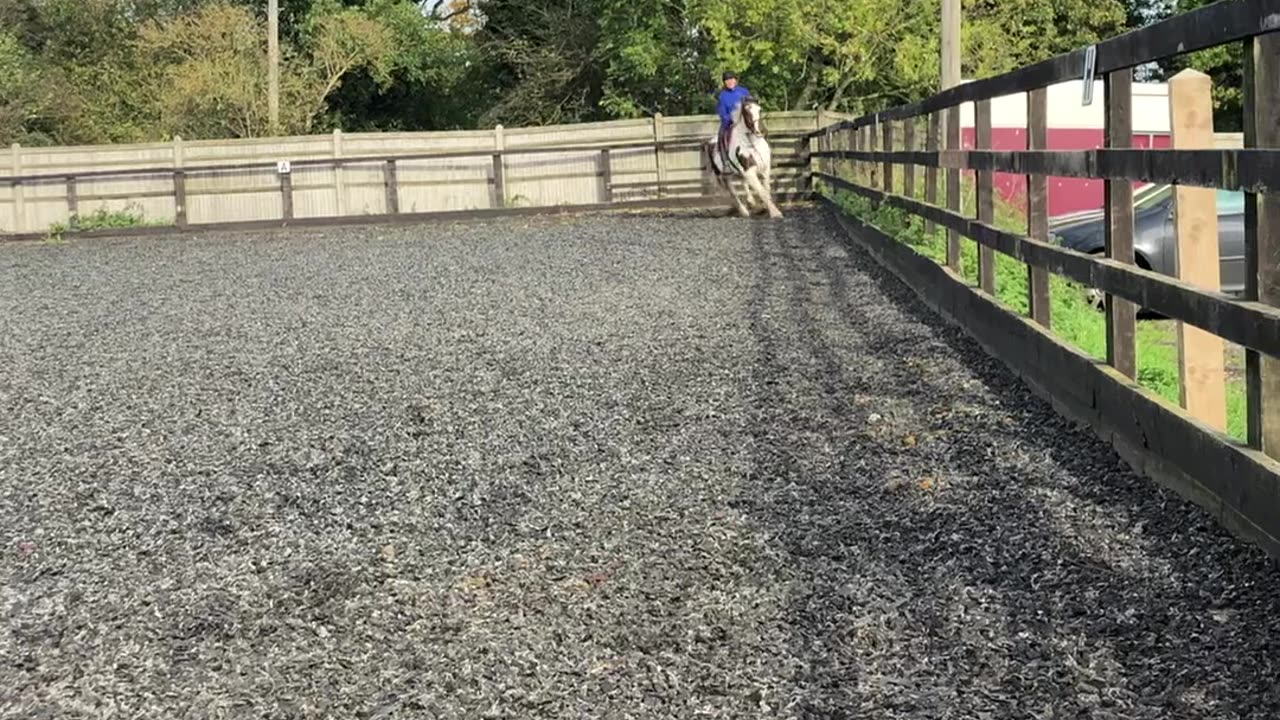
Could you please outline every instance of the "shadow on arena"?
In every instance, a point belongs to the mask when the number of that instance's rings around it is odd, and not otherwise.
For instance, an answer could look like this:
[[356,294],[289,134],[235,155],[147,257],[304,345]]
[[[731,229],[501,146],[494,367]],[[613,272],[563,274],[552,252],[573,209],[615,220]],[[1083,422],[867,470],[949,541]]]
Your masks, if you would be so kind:
[[[776,538],[801,579],[791,598],[789,624],[805,664],[793,676],[791,704],[809,716],[835,717],[854,707],[892,717],[1055,717],[1102,714],[1129,717],[1264,717],[1280,706],[1274,658],[1280,657],[1280,583],[1263,555],[1221,531],[1206,513],[1127,470],[1110,448],[1057,415],[968,338],[923,306],[911,291],[856,247],[823,210],[783,224],[753,222],[754,280],[750,318],[758,355],[750,395],[753,471],[735,504]],[[877,430],[904,420],[910,443]],[[849,362],[850,351],[869,361]],[[961,412],[985,404],[987,411]]]

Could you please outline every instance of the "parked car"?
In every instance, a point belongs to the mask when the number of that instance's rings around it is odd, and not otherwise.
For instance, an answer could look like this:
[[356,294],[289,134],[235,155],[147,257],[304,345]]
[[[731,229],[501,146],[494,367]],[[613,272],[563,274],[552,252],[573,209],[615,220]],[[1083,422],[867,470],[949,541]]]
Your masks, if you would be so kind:
[[[1176,276],[1176,241],[1173,214],[1173,186],[1165,185],[1143,189],[1135,196],[1134,261],[1141,267],[1171,276]],[[1244,197],[1241,191],[1216,190],[1218,216],[1221,287],[1222,292],[1239,297],[1244,291]],[[1050,231],[1064,247],[1091,254],[1103,254],[1105,250],[1105,218],[1101,210],[1057,218],[1051,224]],[[1091,302],[1102,307],[1104,294],[1092,289],[1089,294]]]

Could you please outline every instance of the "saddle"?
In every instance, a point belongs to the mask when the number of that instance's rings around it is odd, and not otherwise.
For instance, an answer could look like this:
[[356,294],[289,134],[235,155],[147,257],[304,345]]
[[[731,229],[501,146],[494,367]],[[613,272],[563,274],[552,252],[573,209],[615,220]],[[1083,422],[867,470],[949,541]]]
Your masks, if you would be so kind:
[[728,128],[721,129],[717,134],[717,149],[726,170],[729,166],[729,141],[732,131],[732,125]]

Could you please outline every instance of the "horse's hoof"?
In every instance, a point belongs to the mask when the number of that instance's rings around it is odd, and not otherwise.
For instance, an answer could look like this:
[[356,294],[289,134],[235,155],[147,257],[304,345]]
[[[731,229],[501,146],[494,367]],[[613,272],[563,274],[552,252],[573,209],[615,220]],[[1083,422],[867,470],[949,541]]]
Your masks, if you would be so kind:
[[738,210],[739,217],[748,218],[751,216],[751,212],[744,208]]

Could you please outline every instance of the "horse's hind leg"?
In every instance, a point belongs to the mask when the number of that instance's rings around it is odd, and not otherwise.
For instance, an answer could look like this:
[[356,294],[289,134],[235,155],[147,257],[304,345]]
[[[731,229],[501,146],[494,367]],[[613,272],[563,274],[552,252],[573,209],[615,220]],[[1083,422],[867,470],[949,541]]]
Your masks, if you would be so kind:
[[708,149],[706,156],[709,171],[715,176],[716,182],[731,198],[736,212],[743,217],[749,216],[749,212],[742,204],[737,193],[732,186],[728,170],[721,170],[717,168],[715,156],[720,153],[713,143]]

